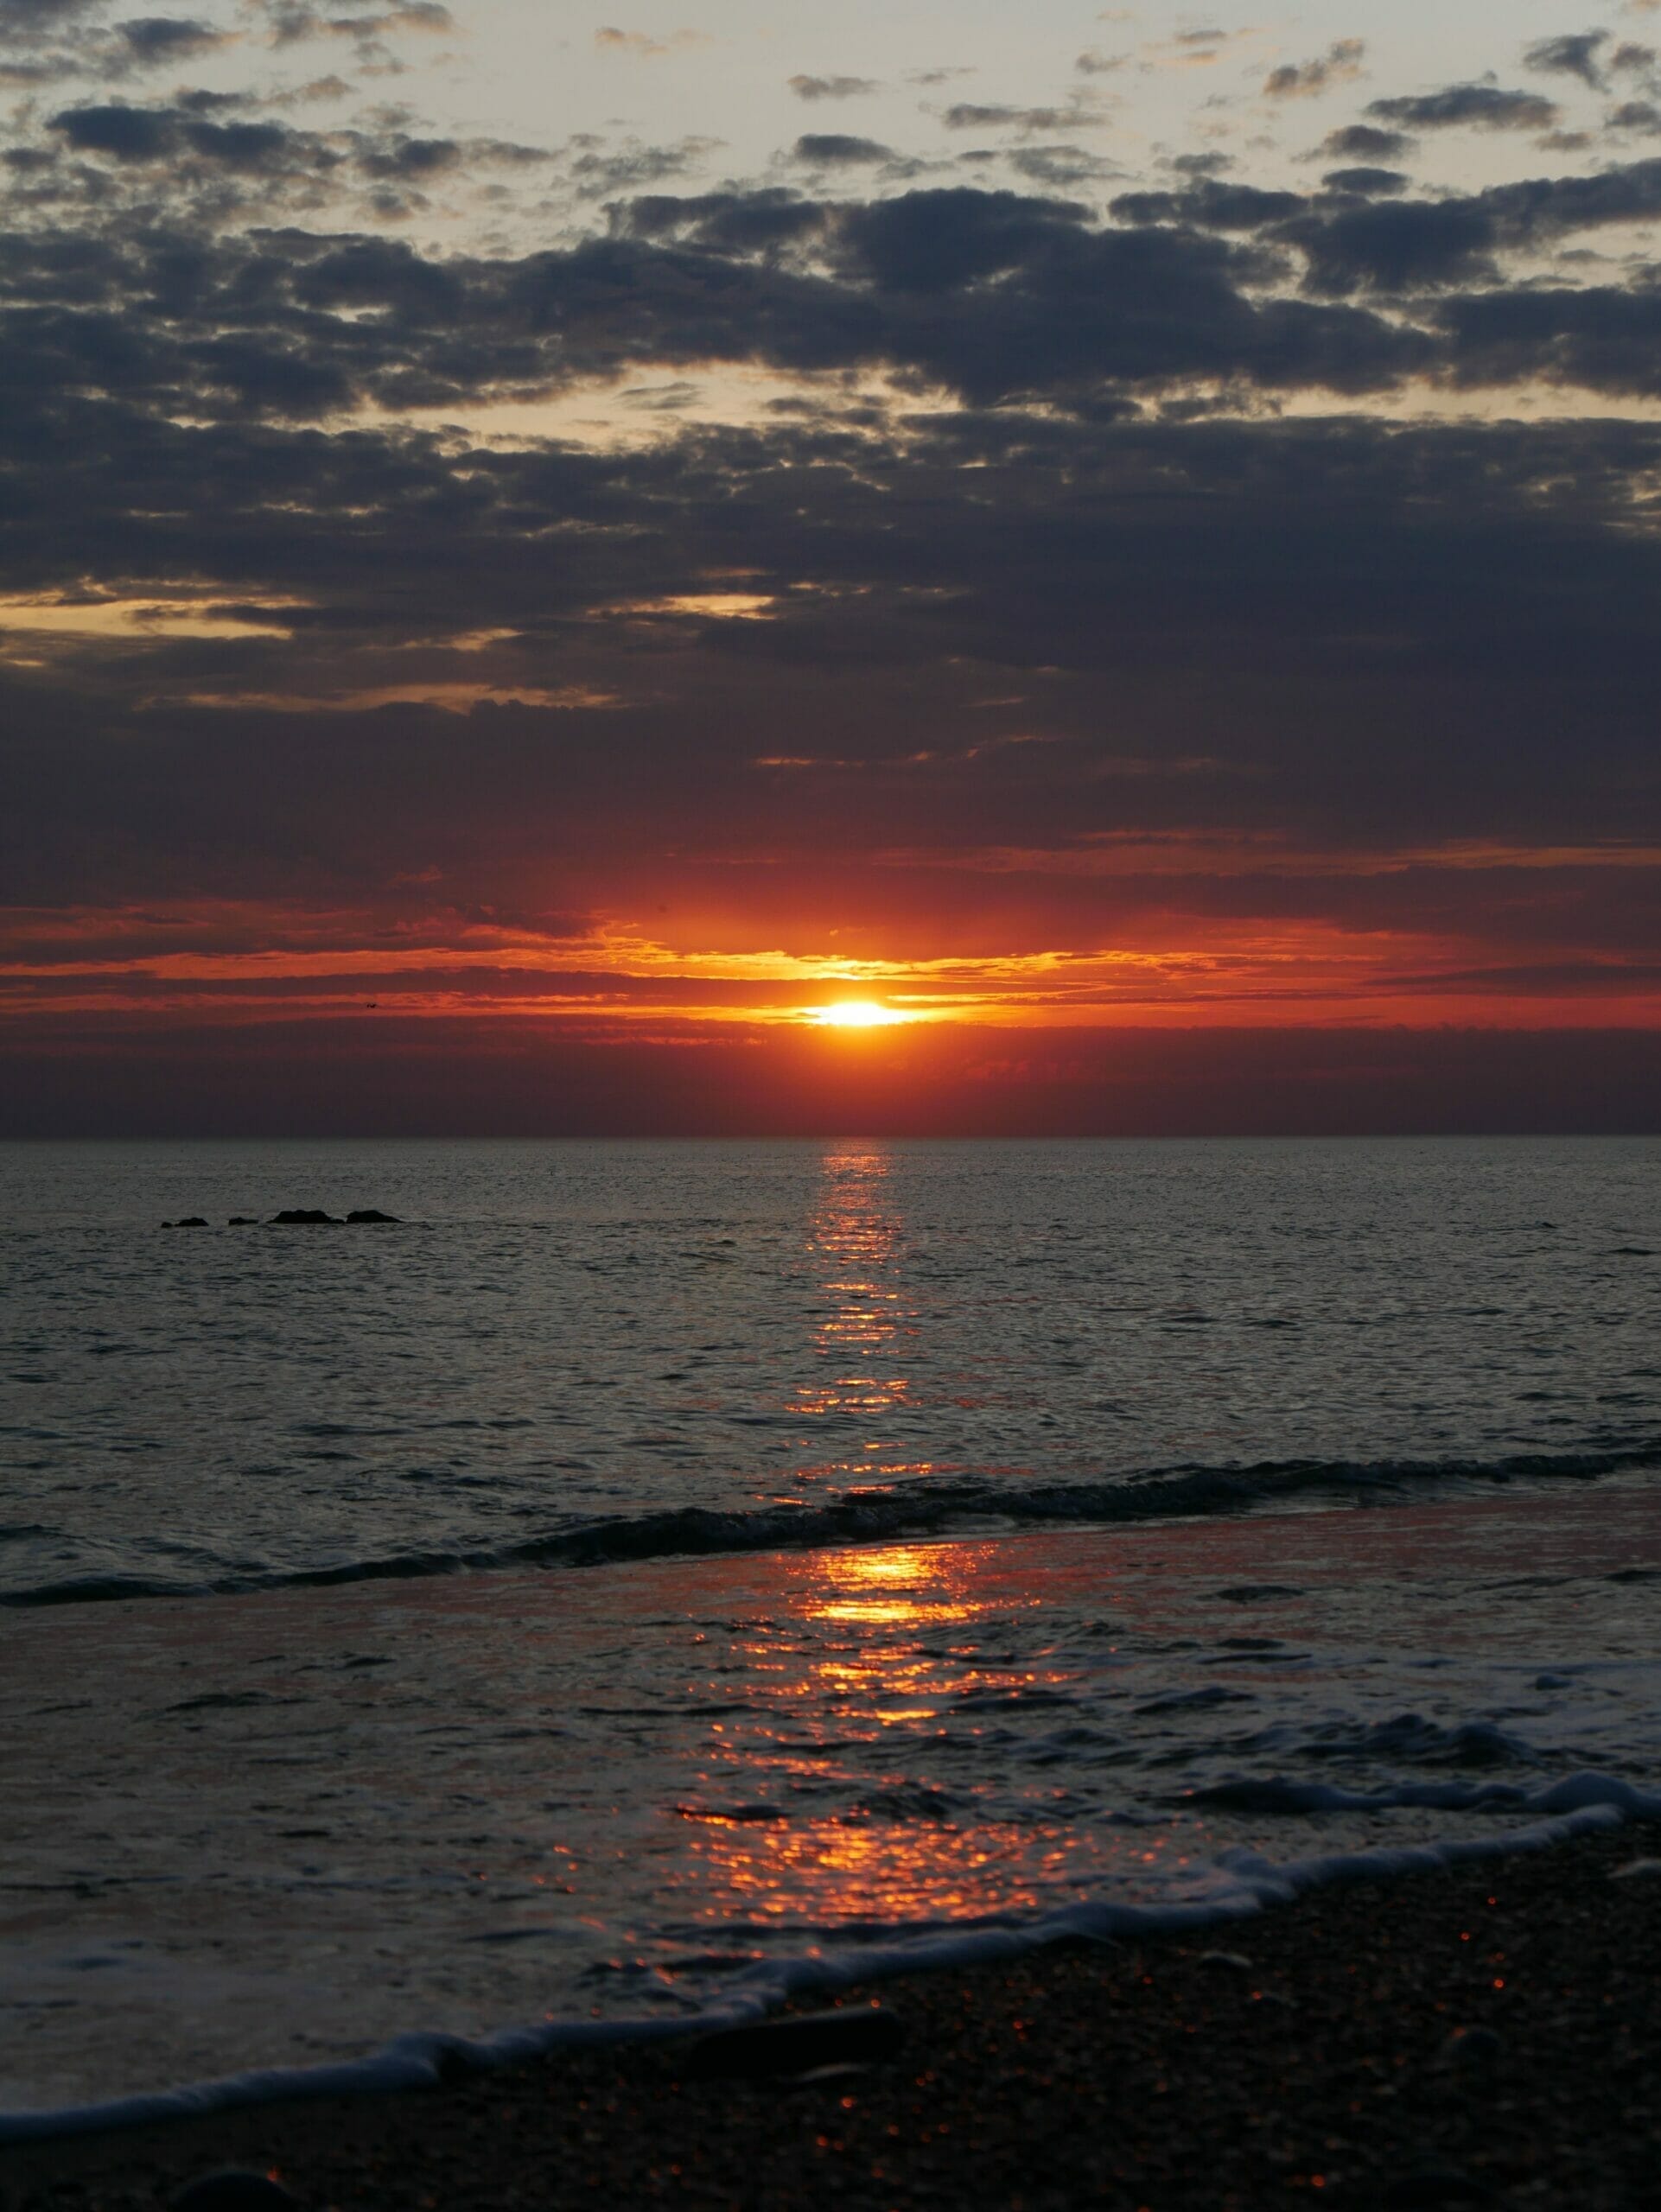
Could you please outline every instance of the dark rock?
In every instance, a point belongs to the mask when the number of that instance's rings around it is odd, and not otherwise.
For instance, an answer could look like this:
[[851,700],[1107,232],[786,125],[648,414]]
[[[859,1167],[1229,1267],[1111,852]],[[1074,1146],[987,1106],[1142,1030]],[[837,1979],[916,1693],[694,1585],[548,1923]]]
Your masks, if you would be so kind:
[[207,1227],[210,1225],[204,1217],[185,1217],[175,1221],[164,1221],[161,1225],[165,1229]]
[[894,2056],[906,2039],[904,2024],[894,2013],[870,2006],[857,2005],[818,2013],[780,2018],[710,2035],[692,2044],[683,2071],[688,2081],[740,2076],[755,2078],[800,2076],[830,2067],[868,2064]]
[[258,1225],[257,1217],[250,1217],[234,1216],[228,1217],[228,1225],[235,1226],[245,1225]]
[[207,2176],[186,2185],[172,2200],[172,2212],[297,2212],[298,2200],[277,2181],[267,2174],[251,2170],[227,2169]]
[[325,1224],[339,1225],[340,1218],[319,1209],[289,1208],[280,1211],[271,1217],[271,1225],[305,1225]]
[[360,1209],[349,1211],[346,1218],[349,1224],[393,1224],[398,1221],[398,1217],[376,1209]]

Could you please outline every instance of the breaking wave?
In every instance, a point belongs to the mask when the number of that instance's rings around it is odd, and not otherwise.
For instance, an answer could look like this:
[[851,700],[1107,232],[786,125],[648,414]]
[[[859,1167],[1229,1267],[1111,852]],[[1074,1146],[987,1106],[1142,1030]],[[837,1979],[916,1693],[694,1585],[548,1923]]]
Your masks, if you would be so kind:
[[1109,1481],[1026,1484],[994,1479],[916,1483],[901,1491],[853,1491],[823,1506],[772,1505],[746,1510],[688,1508],[642,1515],[616,1515],[565,1525],[501,1546],[410,1550],[313,1566],[232,1566],[196,1579],[128,1573],[86,1573],[0,1590],[0,1606],[41,1606],[241,1593],[530,1568],[586,1567],[659,1559],[814,1548],[946,1536],[977,1527],[1108,1526],[1242,1513],[1302,1502],[1400,1502],[1416,1491],[1445,1486],[1586,1481],[1661,1467],[1661,1437],[1645,1436],[1609,1446],[1553,1453],[1517,1452],[1490,1459],[1456,1457],[1343,1462],[1295,1458],[1237,1466],[1180,1465]]

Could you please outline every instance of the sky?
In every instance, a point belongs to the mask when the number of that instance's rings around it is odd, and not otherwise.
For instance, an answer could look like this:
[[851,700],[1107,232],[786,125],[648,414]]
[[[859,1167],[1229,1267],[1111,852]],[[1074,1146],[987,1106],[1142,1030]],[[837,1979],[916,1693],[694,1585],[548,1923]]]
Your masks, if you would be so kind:
[[0,2],[0,1134],[1047,1134],[1660,1128],[1661,605],[1661,0],[1581,16],[1555,0],[1218,8],[647,0],[610,16],[549,0],[215,0],[154,16],[114,0]]

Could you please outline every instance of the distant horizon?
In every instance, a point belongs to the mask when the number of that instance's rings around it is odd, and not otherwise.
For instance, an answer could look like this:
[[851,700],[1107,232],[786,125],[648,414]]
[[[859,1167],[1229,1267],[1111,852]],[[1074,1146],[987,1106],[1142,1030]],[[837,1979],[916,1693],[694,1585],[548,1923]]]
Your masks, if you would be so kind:
[[1356,1030],[1021,1032],[1019,1044],[966,1028],[703,1043],[667,1053],[646,1046],[577,1046],[545,1033],[481,1040],[468,1028],[436,1052],[430,1027],[355,1050],[334,1027],[290,1033],[263,1030],[236,1039],[167,1039],[142,1056],[131,1046],[17,1064],[0,1111],[0,1138],[516,1138],[1010,1140],[1187,1137],[1643,1136],[1661,1134],[1661,1035],[1647,1031],[1519,1032]]

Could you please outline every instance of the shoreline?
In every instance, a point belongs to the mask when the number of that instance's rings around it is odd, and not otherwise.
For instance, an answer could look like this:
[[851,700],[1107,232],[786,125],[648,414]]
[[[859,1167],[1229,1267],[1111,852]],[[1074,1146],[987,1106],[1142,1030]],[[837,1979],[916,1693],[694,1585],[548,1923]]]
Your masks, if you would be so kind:
[[1056,2209],[1087,2202],[1135,2208],[1473,2204],[1617,2209],[1651,2201],[1661,2152],[1661,1872],[1613,1877],[1651,1855],[1655,1826],[1634,1821],[1549,1847],[1386,1878],[1338,1881],[1225,1929],[1048,1948],[1003,1963],[919,1971],[808,2004],[882,2009],[905,2027],[895,2059],[810,2082],[687,2078],[691,2040],[558,2050],[519,2066],[380,2097],[310,2099],[16,2145],[0,2152],[0,2203],[13,2212],[64,2207],[155,2208],[191,2179],[228,2165],[278,2173],[299,2204],[353,2212],[579,2202],[907,2208],[951,2202]]

